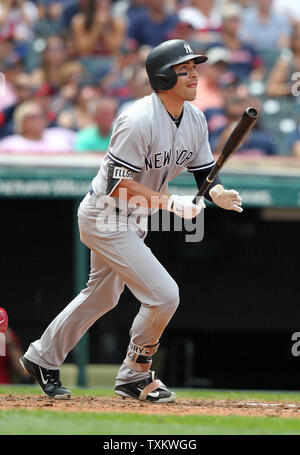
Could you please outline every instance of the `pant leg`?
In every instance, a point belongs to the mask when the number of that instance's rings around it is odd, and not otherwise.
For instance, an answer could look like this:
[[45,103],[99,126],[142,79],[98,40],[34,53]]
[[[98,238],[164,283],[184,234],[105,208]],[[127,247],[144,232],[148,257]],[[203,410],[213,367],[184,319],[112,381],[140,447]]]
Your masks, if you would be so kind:
[[[81,239],[92,251],[92,272],[88,285],[54,320],[46,330],[40,340],[31,344],[25,355],[29,359],[46,368],[56,369],[64,360],[67,354],[83,335],[88,328],[100,317],[116,305],[125,283],[135,296],[141,303],[141,307],[130,331],[132,342],[139,345],[156,345],[163,331],[173,315],[179,303],[179,296],[177,284],[155,257],[136,232],[129,229],[102,230],[105,214],[100,211],[85,198],[85,205],[79,212],[79,224]],[[123,381],[128,374],[120,368]],[[136,374],[145,376],[144,372]]]
[[[157,344],[161,335],[175,312],[179,303],[179,293],[177,284],[135,231],[120,228],[102,231],[101,229],[102,215],[99,211],[90,209],[86,217],[80,219],[82,236],[84,243],[97,254],[101,255],[104,259],[142,304],[130,330],[131,342],[140,346]],[[117,376],[117,381],[137,380],[149,375],[144,372],[137,372],[133,375],[131,369],[123,365]]]
[[25,357],[47,369],[56,369],[62,364],[69,352],[77,343],[94,322],[117,305],[120,295],[124,289],[124,285],[122,281],[110,267],[105,263],[101,257],[91,251],[91,270],[87,287],[68,305],[64,309],[51,323],[47,328],[40,339],[31,344],[25,355]]

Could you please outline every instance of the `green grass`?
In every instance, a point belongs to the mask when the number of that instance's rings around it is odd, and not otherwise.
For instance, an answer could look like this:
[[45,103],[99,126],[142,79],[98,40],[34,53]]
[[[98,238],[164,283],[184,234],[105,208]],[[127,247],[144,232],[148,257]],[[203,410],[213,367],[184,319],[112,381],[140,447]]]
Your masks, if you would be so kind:
[[9,410],[0,412],[0,435],[7,435],[100,435],[221,435],[300,435],[300,419],[261,417],[217,416],[166,416],[111,413],[69,413],[57,411],[33,410]]
[[[8,410],[0,410],[0,435],[141,435],[300,435],[300,419],[272,417],[224,416],[189,415],[185,416],[175,415],[139,415],[132,413],[102,413],[68,412],[40,410],[12,409]],[[300,393],[294,392],[233,391],[209,390],[177,390],[178,398],[205,399],[228,399],[248,401],[258,400],[269,401],[300,401]],[[0,394],[40,394],[40,389],[34,386],[0,386]],[[73,390],[74,395],[82,395],[109,396],[113,394],[112,388],[100,389],[77,389]]]
[[199,399],[205,399],[236,400],[249,401],[253,400],[266,401],[277,401],[275,402],[287,401],[300,402],[300,392],[276,391],[239,391],[217,390],[183,390],[176,392],[180,398]]

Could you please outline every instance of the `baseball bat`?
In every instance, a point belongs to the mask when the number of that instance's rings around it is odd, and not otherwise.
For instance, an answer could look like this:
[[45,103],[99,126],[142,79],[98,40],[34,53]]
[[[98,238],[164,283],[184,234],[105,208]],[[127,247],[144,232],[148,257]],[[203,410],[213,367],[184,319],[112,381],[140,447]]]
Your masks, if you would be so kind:
[[196,203],[196,198],[204,195],[216,176],[225,163],[236,150],[240,145],[251,129],[256,121],[258,117],[258,111],[253,107],[248,107],[242,114],[241,118],[228,138],[218,158],[206,179],[202,185],[197,193],[193,202]]

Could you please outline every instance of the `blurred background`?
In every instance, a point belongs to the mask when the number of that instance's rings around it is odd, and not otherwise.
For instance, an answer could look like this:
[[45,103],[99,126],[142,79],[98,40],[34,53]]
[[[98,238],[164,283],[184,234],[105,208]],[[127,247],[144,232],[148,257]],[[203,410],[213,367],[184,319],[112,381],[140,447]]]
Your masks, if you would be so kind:
[[[80,243],[77,225],[77,206],[87,191],[108,146],[114,122],[119,113],[137,99],[152,93],[144,67],[145,60],[152,47],[167,39],[178,38],[187,40],[196,52],[207,53],[209,60],[201,66],[197,95],[193,104],[206,114],[212,151],[217,155],[246,106],[253,105],[260,111],[260,118],[246,140],[222,171],[221,176],[224,186],[237,189],[244,199],[244,214],[228,213],[207,203],[204,239],[198,243],[185,243],[185,232],[149,232],[146,242],[180,286],[181,304],[163,335],[160,348],[154,359],[153,368],[170,387],[299,390],[300,359],[293,347],[300,328],[298,261],[300,256],[299,228],[300,224],[300,0],[164,0],[0,0],[0,160],[1,246],[0,265],[1,305],[8,311],[7,357],[0,357],[0,383],[29,382],[18,366],[18,359],[32,341],[40,337],[45,328],[85,285],[89,271],[89,251]],[[67,383],[93,386],[112,385],[114,374],[126,353],[131,323],[140,305],[126,289],[117,307],[95,323],[67,358],[62,368]],[[193,176],[183,173],[170,183],[170,192],[196,194]]]

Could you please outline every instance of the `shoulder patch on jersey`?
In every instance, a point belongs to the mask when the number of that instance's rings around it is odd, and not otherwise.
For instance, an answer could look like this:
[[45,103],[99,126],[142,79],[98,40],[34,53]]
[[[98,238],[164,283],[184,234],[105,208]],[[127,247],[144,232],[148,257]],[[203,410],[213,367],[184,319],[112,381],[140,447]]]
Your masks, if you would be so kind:
[[108,170],[108,174],[107,172],[108,177],[115,179],[133,179],[134,174],[133,171],[130,170],[124,167],[114,165],[114,163],[109,163]]
[[113,162],[109,162],[108,164],[107,173],[107,182],[106,195],[110,195],[120,182],[120,181],[124,179],[128,180],[132,180],[134,176],[134,172],[124,167],[120,166]]

